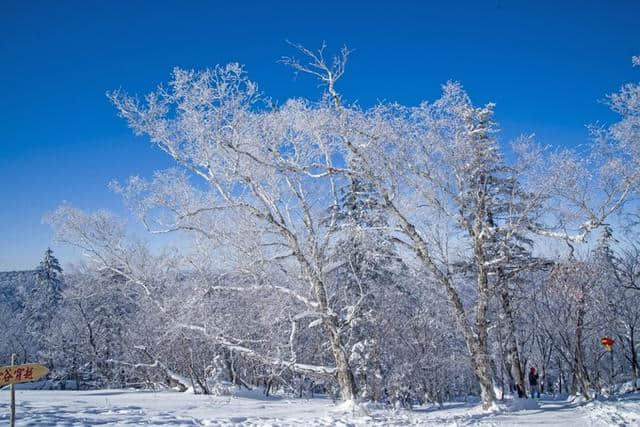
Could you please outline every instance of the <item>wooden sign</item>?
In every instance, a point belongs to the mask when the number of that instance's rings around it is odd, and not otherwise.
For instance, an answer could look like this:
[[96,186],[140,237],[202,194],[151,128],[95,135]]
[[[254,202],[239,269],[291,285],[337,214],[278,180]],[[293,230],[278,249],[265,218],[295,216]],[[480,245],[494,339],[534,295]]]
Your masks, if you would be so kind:
[[49,370],[44,365],[30,363],[30,364],[7,366],[0,367],[0,387],[9,384],[15,384],[35,381],[47,374]]
[[33,363],[20,365],[15,365],[16,355],[12,354],[10,366],[0,367],[0,387],[5,385],[10,384],[10,426],[15,427],[16,416],[15,393],[15,384],[35,381],[48,373],[48,368],[42,365]]

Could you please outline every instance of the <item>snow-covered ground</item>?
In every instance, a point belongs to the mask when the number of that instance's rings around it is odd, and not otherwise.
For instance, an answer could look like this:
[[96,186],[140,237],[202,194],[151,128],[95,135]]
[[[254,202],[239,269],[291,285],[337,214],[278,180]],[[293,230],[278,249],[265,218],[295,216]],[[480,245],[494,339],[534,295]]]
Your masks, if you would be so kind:
[[[507,409],[504,405],[499,412],[485,413],[478,406],[462,403],[449,403],[442,409],[421,406],[413,411],[383,409],[370,407],[352,412],[343,412],[328,399],[318,398],[312,399],[266,398],[258,393],[248,393],[242,396],[219,397],[167,392],[147,392],[124,390],[67,391],[17,390],[18,426],[156,425],[183,426],[203,425],[207,426],[234,425],[287,426],[292,425],[321,426],[460,425],[476,424],[490,426],[514,425],[523,426],[539,425],[562,426],[640,426],[640,394],[629,394],[617,400],[582,403],[563,400],[540,400],[539,406],[532,402],[535,409],[519,409],[530,405],[523,404]],[[3,390],[0,394],[0,425],[8,423],[8,392]]]

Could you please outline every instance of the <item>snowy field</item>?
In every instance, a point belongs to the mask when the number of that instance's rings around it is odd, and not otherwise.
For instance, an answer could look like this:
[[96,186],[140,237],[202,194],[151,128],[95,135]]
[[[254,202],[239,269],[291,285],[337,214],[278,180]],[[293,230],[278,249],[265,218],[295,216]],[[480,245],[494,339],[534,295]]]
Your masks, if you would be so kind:
[[[502,406],[498,412],[485,413],[478,406],[462,403],[451,403],[441,410],[434,407],[419,407],[412,411],[370,408],[344,412],[329,400],[320,398],[312,399],[266,398],[258,393],[232,397],[215,397],[182,393],[117,390],[83,391],[53,391],[17,390],[18,426],[158,425],[179,426],[219,426],[238,425],[261,426],[338,426],[467,425],[474,424],[490,426],[516,425],[585,426],[640,426],[640,394],[629,395],[614,401],[599,401],[581,403],[564,400],[540,400],[540,408],[515,410]],[[8,424],[8,391],[1,391],[0,425]]]

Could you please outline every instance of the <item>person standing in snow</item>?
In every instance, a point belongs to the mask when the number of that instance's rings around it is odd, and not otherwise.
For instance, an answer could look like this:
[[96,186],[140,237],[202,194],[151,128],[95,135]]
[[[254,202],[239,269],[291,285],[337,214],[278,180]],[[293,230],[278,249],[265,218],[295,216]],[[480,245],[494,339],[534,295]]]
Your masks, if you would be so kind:
[[529,381],[531,392],[531,398],[535,398],[535,394],[537,393],[537,398],[540,398],[540,392],[538,384],[538,380],[539,376],[536,372],[536,369],[533,367],[530,368],[529,377]]

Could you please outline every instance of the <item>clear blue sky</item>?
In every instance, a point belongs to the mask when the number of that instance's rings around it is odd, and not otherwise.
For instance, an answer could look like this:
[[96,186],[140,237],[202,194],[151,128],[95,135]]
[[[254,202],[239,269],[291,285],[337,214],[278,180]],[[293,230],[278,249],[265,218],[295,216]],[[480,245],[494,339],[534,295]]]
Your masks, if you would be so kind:
[[542,143],[572,146],[586,141],[585,123],[615,119],[599,101],[626,81],[639,80],[640,70],[631,68],[630,56],[640,54],[640,0],[574,1],[445,1],[441,2],[369,1],[236,1],[232,2],[104,1],[1,1],[0,8],[0,271],[35,267],[49,244],[57,251],[62,262],[72,261],[71,254],[51,243],[50,229],[41,223],[42,215],[64,201],[85,209],[107,208],[124,213],[120,200],[108,191],[107,182],[134,174],[146,175],[170,163],[144,139],[134,137],[106,99],[104,91],[120,87],[140,94],[167,80],[172,67],[201,68],[231,61],[243,63],[265,93],[280,100],[292,96],[319,96],[315,83],[309,78],[296,78],[275,60],[291,52],[285,38],[316,48],[325,39],[331,49],[345,44],[356,50],[340,88],[347,98],[368,106],[382,99],[412,104],[437,97],[440,85],[448,79],[461,80],[476,103],[497,102],[497,116],[506,139],[521,133],[535,132]]

